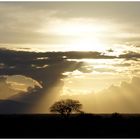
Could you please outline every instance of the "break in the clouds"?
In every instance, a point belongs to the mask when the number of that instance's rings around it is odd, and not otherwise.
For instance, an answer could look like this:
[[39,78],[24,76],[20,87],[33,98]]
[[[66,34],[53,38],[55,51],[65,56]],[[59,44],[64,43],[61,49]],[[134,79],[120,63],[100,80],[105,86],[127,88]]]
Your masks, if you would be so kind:
[[[140,22],[139,18],[140,8],[140,2],[0,2],[0,33],[1,31],[0,40],[0,46],[3,47],[8,46],[8,48],[18,46],[17,48],[27,45],[28,48],[35,48],[37,44],[40,49],[44,44],[46,50],[58,50],[63,51],[66,47],[68,51],[69,50],[74,50],[75,46],[74,45],[84,44],[85,45],[93,45],[88,50],[92,50],[94,44],[97,45],[102,44],[101,42],[105,43],[111,47],[115,44],[124,44],[128,43],[135,46],[139,45],[140,33]],[[85,39],[84,43],[78,40]],[[80,50],[80,47],[75,48]]]

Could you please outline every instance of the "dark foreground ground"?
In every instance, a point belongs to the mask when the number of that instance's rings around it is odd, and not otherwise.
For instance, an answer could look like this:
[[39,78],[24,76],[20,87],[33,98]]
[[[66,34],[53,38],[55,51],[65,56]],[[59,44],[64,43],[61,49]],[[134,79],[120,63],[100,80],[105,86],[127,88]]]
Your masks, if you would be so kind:
[[0,115],[0,137],[3,138],[140,138],[140,115],[120,115],[116,114],[106,115],[96,115],[88,114],[76,115],[72,115],[66,118],[67,117],[62,117],[59,115],[43,115],[39,114],[41,115]]

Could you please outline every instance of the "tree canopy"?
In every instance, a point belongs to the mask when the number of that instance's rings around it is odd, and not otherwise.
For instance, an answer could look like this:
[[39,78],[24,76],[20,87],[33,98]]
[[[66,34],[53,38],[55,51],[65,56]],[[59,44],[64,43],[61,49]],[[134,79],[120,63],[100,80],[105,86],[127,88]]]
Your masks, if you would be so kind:
[[67,99],[63,100],[61,100],[54,103],[50,108],[50,112],[53,112],[67,115],[72,113],[73,112],[82,112],[80,109],[82,108],[82,104],[77,100]]

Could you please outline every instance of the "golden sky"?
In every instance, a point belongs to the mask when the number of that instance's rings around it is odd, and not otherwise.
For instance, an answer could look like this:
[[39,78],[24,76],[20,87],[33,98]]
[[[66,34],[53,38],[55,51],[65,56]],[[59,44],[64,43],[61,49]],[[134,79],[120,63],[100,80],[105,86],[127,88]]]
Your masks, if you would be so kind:
[[0,2],[0,21],[1,19],[0,30],[1,33],[0,38],[0,47],[6,47],[22,49],[28,49],[40,51],[56,51],[79,50],[85,51],[92,50],[96,50],[103,51],[109,48],[118,49],[116,48],[132,49],[132,47],[138,48],[139,44],[140,34],[140,21],[139,17],[140,9],[140,2],[94,2],[96,1],[88,2],[41,2],[37,2]]
[[[80,100],[84,104],[86,112],[109,113],[114,111],[130,113],[140,112],[139,95],[140,73],[140,20],[139,16],[140,10],[140,2],[94,2],[71,2],[41,2],[0,2],[0,48],[7,48],[13,50],[18,50],[35,51],[39,53],[30,53],[26,52],[22,53],[5,50],[0,49],[0,92],[0,99],[10,98],[20,92],[26,95],[31,94],[32,96],[23,98],[25,102],[34,100],[36,92],[38,102],[43,104],[40,107],[36,105],[43,113],[47,111],[48,103],[50,104],[61,98],[75,98]],[[79,53],[61,53],[64,51],[96,51],[94,55]],[[38,100],[38,94],[43,93],[42,99]],[[53,52],[44,54],[39,52],[47,52],[50,51],[55,51],[54,55]],[[22,101],[21,98],[15,98],[19,101]],[[89,60],[88,55],[92,56]],[[61,51],[60,55],[57,51]],[[77,58],[82,55],[84,57]]]

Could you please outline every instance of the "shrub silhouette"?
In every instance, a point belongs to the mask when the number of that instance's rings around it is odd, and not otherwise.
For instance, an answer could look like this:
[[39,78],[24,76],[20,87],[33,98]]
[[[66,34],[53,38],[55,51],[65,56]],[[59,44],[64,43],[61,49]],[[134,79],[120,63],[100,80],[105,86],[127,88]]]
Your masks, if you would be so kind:
[[112,114],[112,118],[120,118],[121,116],[122,115],[116,112],[115,112],[113,113]]
[[83,111],[79,110],[82,108],[82,104],[79,104],[81,103],[77,100],[68,99],[64,100],[61,100],[54,103],[50,108],[50,112],[60,113],[60,114],[64,115],[68,115],[72,113],[73,112],[80,112],[80,113]]

